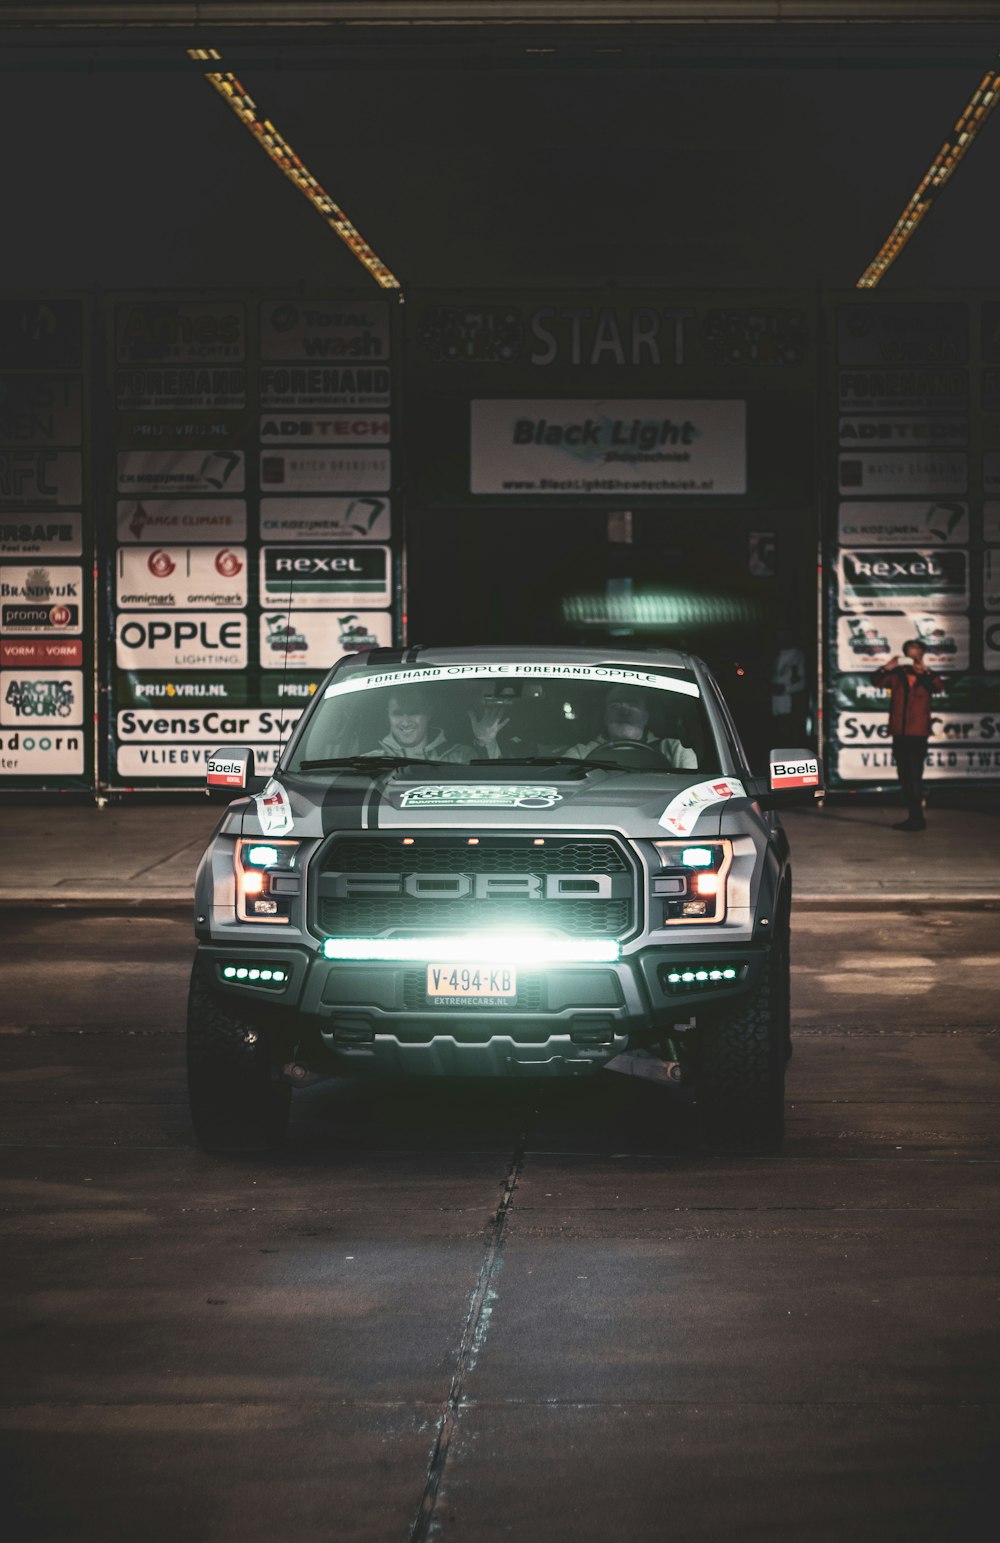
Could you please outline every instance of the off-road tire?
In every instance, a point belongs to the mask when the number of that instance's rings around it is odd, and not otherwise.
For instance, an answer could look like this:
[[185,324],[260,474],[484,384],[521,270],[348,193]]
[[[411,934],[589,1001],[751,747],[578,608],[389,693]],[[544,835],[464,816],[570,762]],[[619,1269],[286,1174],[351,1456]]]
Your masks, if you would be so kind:
[[790,1054],[789,1006],[789,932],[786,912],[771,945],[763,975],[755,990],[730,1011],[717,1011],[707,1018],[701,1030],[696,1100],[701,1109],[703,1138],[709,1147],[762,1154],[779,1150],[784,1136],[784,1069]]
[[187,1072],[191,1117],[198,1142],[208,1152],[243,1152],[273,1149],[282,1142],[289,1118],[291,1089],[281,1081],[266,1032],[256,1029],[228,1010],[208,988],[203,965],[197,960],[192,971],[188,1007],[187,1030]]

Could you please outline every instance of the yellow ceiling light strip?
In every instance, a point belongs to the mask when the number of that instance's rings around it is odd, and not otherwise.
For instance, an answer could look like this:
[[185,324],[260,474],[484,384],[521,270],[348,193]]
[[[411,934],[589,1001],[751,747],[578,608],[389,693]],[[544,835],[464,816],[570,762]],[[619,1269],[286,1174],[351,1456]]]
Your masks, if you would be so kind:
[[[256,105],[234,74],[210,69],[205,77],[278,167],[307,198],[382,288],[402,293],[400,282],[372,250],[343,211],[323,189],[270,121],[259,118]],[[214,49],[192,48],[187,50],[188,57],[197,62],[221,62],[221,55]]]
[[986,73],[956,124],[953,139],[945,143],[905,207],[903,212],[883,246],[857,282],[858,289],[872,289],[877,285],[928,211],[937,196],[950,179],[996,104],[1000,90],[1000,73],[991,72]]

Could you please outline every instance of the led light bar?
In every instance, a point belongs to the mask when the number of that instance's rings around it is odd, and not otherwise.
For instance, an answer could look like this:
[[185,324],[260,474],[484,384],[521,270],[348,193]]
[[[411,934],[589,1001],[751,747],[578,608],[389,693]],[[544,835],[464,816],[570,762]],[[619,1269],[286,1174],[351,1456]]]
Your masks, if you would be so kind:
[[1000,88],[1000,73],[989,71],[983,78],[956,124],[953,139],[944,144],[911,197],[882,247],[855,285],[859,289],[874,289],[927,213],[935,199],[947,183],[995,106]]
[[[271,122],[258,116],[257,106],[237,78],[230,72],[208,70],[204,76],[281,171],[311,203],[383,289],[401,291],[400,282],[367,244],[344,212],[324,190]],[[197,62],[221,62],[221,57],[215,49],[187,49],[188,57]]]
[[566,940],[528,935],[487,933],[448,937],[428,937],[393,939],[327,938],[322,945],[322,955],[328,959],[433,962],[471,960],[476,962],[542,966],[565,962],[616,962],[620,956],[620,945],[614,940]]
[[277,964],[253,965],[231,963],[220,965],[219,974],[225,984],[262,986],[274,989],[284,989],[290,978],[290,973],[286,966]]
[[730,965],[694,964],[680,964],[660,974],[661,983],[669,993],[675,994],[725,989],[738,986],[746,974],[746,965],[740,961]]

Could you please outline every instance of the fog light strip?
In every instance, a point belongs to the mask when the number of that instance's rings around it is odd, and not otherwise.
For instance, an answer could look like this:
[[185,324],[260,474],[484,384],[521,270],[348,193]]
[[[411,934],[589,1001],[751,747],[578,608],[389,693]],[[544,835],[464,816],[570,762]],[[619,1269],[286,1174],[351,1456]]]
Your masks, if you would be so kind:
[[322,947],[322,954],[330,960],[443,961],[472,960],[478,962],[497,962],[509,965],[543,965],[562,962],[615,962],[621,957],[619,943],[611,940],[565,940],[497,934],[399,939],[327,938]]

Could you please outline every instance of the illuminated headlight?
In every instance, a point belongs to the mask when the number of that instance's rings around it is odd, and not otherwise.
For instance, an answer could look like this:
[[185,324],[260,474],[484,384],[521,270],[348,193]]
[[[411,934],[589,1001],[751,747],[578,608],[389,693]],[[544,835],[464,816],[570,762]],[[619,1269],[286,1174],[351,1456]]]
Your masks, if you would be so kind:
[[241,921],[288,924],[292,900],[300,893],[301,879],[297,868],[300,842],[292,840],[261,841],[240,839],[235,851],[237,915]]
[[470,960],[515,966],[528,965],[541,967],[564,962],[616,962],[621,954],[617,941],[597,939],[573,940],[517,934],[496,934],[487,932],[449,937],[428,937],[385,939],[327,938],[322,947],[322,953],[327,959],[444,962]]
[[660,871],[652,878],[652,896],[654,915],[658,905],[662,904],[662,925],[719,923],[726,918],[726,880],[732,861],[732,843],[725,840],[693,844],[662,839],[654,844],[660,863]]

